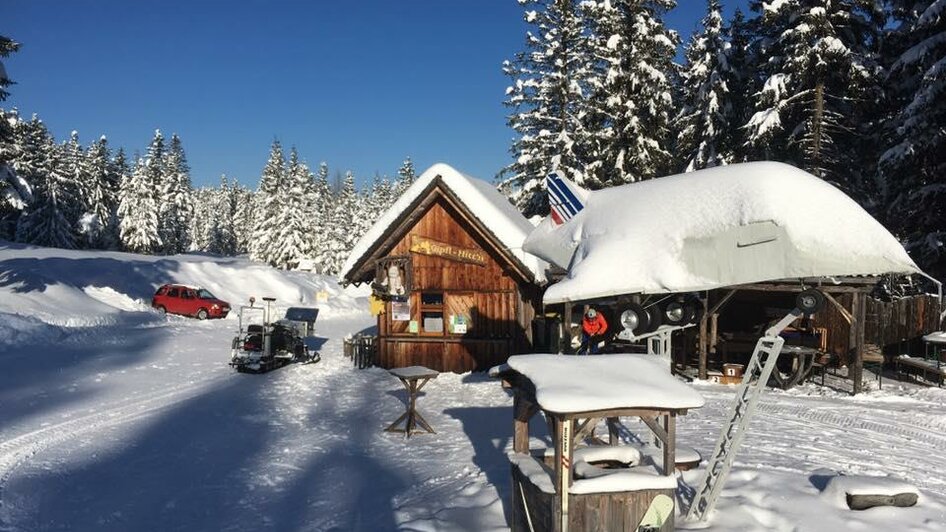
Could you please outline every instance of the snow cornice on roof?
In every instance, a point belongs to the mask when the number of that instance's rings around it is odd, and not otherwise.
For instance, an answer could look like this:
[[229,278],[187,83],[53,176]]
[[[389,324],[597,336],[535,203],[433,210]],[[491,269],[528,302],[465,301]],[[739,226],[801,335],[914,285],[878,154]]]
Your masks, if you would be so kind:
[[443,163],[438,163],[423,172],[420,176],[368,230],[354,246],[339,274],[339,280],[343,283],[356,283],[366,281],[365,276],[373,270],[373,266],[366,268],[368,262],[380,251],[379,247],[391,240],[392,236],[401,234],[408,229],[405,225],[431,195],[438,188],[473,220],[498,251],[509,259],[527,281],[544,284],[547,263],[536,257],[523,251],[522,244],[534,226],[491,184],[464,174]]

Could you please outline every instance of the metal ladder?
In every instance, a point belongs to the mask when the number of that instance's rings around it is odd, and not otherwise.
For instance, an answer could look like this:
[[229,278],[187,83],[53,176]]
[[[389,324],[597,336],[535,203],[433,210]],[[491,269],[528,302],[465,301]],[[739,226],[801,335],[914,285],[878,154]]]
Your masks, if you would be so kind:
[[712,511],[723,486],[727,478],[759,399],[774,369],[785,340],[779,336],[780,332],[802,315],[802,311],[796,308],[759,338],[729,411],[729,421],[720,434],[704,475],[697,487],[697,491],[690,506],[686,520],[704,520]]

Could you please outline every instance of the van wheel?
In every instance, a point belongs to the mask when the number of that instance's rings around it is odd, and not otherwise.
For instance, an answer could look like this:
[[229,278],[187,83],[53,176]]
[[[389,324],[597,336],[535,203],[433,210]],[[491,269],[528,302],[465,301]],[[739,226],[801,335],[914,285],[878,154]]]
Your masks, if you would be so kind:
[[166,308],[163,306],[160,305],[156,307],[156,309],[157,311],[162,314],[166,314],[167,312]]
[[199,309],[196,315],[197,319],[202,320],[204,320],[208,318],[208,314],[207,310],[202,308],[203,309]]

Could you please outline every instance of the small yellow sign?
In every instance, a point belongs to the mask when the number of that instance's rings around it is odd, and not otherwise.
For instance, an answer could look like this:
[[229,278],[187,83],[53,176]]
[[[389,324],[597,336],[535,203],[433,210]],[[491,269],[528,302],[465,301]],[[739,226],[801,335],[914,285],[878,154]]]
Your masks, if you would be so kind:
[[373,295],[369,296],[369,308],[371,315],[376,316],[385,313],[385,301]]

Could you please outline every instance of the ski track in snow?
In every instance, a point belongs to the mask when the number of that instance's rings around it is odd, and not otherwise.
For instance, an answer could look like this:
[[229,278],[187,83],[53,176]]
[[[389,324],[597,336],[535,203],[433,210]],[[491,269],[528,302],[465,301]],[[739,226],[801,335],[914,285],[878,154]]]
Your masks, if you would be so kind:
[[85,415],[79,415],[67,421],[51,425],[22,434],[0,443],[0,505],[2,505],[2,491],[6,480],[17,465],[44,449],[64,442],[70,439],[111,426],[134,421],[193,397],[206,390],[207,382],[194,382],[151,393],[116,403],[104,410]]

